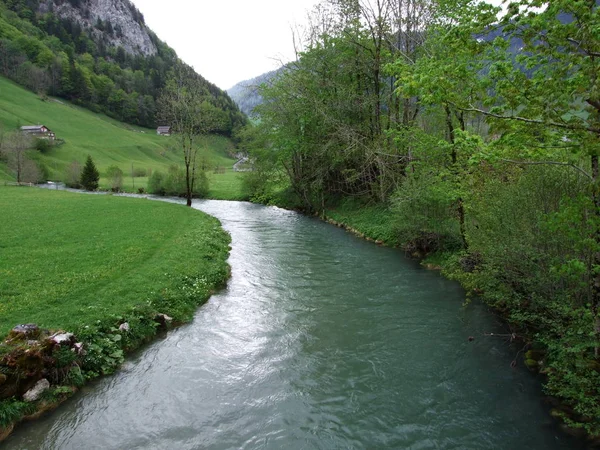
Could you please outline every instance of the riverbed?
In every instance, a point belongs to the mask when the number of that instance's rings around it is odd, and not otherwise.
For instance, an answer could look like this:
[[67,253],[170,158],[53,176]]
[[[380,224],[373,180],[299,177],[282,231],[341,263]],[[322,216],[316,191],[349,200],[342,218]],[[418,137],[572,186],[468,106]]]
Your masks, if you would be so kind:
[[9,449],[331,449],[335,448],[420,449],[578,449],[575,441],[559,433],[541,400],[540,380],[526,370],[520,359],[516,368],[510,366],[518,351],[502,335],[510,332],[487,308],[476,301],[464,307],[465,293],[459,285],[423,268],[397,250],[377,246],[318,220],[277,208],[241,202],[195,201],[193,206],[219,218],[232,237],[231,265],[233,274],[227,288],[213,296],[207,304],[199,309],[193,322],[174,330],[128,359],[121,372],[92,383],[56,411],[35,422],[21,425],[2,447]]

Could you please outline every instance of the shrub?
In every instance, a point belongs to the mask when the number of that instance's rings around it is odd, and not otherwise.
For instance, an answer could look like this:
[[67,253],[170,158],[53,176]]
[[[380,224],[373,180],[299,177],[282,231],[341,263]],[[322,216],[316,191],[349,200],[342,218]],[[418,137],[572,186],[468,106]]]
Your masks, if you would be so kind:
[[65,173],[64,182],[67,187],[74,188],[81,188],[82,165],[77,161],[72,161],[70,165],[67,168]]
[[146,169],[140,168],[133,168],[132,173],[133,177],[145,177],[147,176],[147,172]]
[[123,171],[119,167],[115,165],[111,165],[107,170],[106,174],[110,181],[111,190],[114,192],[119,192],[122,190],[123,182]]
[[45,153],[49,152],[52,147],[52,146],[51,142],[47,139],[36,139],[34,145],[36,150],[37,150],[41,153]]
[[156,195],[165,195],[165,192],[163,184],[165,178],[163,173],[159,171],[154,171],[150,177],[148,183],[148,193]]

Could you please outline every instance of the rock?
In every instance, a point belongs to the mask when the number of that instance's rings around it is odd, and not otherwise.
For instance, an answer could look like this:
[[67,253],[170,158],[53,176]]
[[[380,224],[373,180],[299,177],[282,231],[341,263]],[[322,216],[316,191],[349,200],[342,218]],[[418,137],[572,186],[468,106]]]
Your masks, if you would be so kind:
[[49,339],[56,344],[60,345],[64,343],[69,343],[74,339],[74,335],[71,333],[64,333],[60,332],[53,335],[49,338]]
[[130,331],[130,327],[129,323],[125,322],[119,326],[119,331],[124,332],[128,332]]
[[34,339],[38,337],[40,333],[40,330],[38,326],[34,324],[22,324],[14,327],[9,334],[10,338],[27,339]]
[[173,318],[165,314],[160,313],[162,314],[158,314],[155,318],[155,322],[157,322],[161,327],[166,328],[172,324]]
[[26,392],[23,396],[23,399],[27,402],[33,402],[38,400],[44,392],[50,388],[50,384],[47,379],[43,379],[38,381],[34,387]]

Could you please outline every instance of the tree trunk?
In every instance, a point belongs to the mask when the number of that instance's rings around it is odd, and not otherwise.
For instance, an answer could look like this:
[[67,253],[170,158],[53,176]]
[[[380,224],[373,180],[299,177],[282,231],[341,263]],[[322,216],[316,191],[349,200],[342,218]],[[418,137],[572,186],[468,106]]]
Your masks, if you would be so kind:
[[[451,110],[448,104],[445,105],[446,119],[450,142],[452,145],[451,156],[452,166],[455,171],[457,168],[457,154],[455,144],[455,130],[452,118]],[[466,235],[465,213],[463,200],[460,196],[457,200],[457,212],[459,220],[460,232],[461,239],[464,249],[467,250],[468,246]],[[464,122],[461,115],[461,126],[464,132]],[[454,175],[458,177],[458,174]]]

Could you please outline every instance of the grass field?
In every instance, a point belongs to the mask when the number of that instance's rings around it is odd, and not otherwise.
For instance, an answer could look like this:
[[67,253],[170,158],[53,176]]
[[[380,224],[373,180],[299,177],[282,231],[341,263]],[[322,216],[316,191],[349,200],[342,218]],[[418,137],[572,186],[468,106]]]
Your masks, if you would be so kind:
[[[92,156],[101,174],[100,187],[108,187],[108,180],[102,178],[107,168],[112,165],[118,165],[124,172],[124,189],[130,192],[135,181],[135,189],[146,186],[148,177],[131,178],[132,169],[137,170],[141,169],[147,172],[157,170],[166,171],[171,164],[182,164],[182,157],[177,149],[174,137],[157,136],[154,130],[146,129],[125,124],[58,99],[43,101],[35,94],[26,90],[4,78],[0,77],[0,127],[7,131],[12,131],[23,125],[42,124],[47,126],[56,133],[57,138],[63,139],[65,143],[52,149],[48,154],[38,156],[42,163],[47,167],[50,180],[62,181],[67,167],[72,161],[78,161],[83,164],[88,154]],[[229,139],[219,136],[209,136],[200,145],[200,157],[205,160],[211,182],[211,188],[216,194],[215,198],[236,199],[240,197],[241,182],[231,169],[236,160],[231,157],[234,146]],[[4,165],[0,162],[0,180],[13,181],[13,177]],[[226,174],[213,174],[213,169],[218,166],[225,168]]]
[[221,229],[218,221],[198,211],[168,203],[103,195],[86,195],[38,189],[0,186],[0,210],[2,214],[0,231],[0,335],[4,334],[16,324],[32,322],[44,327],[72,330],[111,315],[123,314],[135,305],[172,294],[183,288],[182,280],[188,277],[208,289],[224,280],[229,239]]

